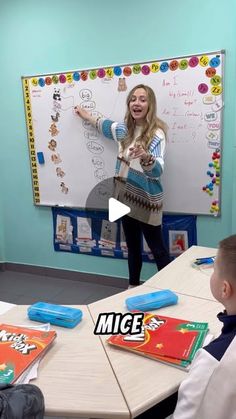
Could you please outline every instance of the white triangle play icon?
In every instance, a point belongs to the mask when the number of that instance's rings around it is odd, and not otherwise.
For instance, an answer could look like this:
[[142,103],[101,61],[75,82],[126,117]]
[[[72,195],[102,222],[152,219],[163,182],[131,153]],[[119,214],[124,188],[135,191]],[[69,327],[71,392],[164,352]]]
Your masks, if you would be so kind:
[[109,221],[112,222],[116,221],[118,219],[127,214],[131,211],[129,207],[126,205],[113,198],[110,198],[109,201]]

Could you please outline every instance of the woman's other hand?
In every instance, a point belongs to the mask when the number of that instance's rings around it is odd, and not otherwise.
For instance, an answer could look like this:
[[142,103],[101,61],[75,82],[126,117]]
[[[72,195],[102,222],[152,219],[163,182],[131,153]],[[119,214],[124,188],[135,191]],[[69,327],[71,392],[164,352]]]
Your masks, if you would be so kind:
[[139,158],[143,160],[144,161],[148,160],[149,156],[149,154],[145,151],[141,145],[137,145],[137,146],[129,148],[129,158],[130,160]]

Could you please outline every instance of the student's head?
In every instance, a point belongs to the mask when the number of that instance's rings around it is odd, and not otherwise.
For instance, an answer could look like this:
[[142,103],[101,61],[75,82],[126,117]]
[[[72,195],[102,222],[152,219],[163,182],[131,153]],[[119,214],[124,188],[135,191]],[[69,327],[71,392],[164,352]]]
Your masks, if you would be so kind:
[[214,271],[211,277],[210,285],[213,296],[220,302],[224,305],[229,315],[230,314],[236,314],[236,234],[226,238],[219,243],[219,247],[216,259],[214,265]]

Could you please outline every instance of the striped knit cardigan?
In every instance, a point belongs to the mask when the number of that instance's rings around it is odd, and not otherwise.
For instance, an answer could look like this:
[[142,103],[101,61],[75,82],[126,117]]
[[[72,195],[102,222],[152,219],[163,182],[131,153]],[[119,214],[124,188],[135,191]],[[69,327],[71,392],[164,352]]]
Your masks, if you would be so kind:
[[[119,201],[130,207],[131,211],[128,215],[133,218],[148,224],[156,226],[162,224],[163,190],[160,181],[160,177],[163,172],[164,164],[165,142],[165,133],[159,128],[149,146],[148,152],[154,157],[154,162],[147,166],[140,164],[140,171],[132,168],[132,161],[125,159],[122,152],[118,154],[115,172],[115,177],[116,191],[114,195]],[[110,139],[120,142],[125,139],[127,132],[127,126],[123,123],[114,122],[108,119],[101,118],[98,122],[97,127],[100,133]]]

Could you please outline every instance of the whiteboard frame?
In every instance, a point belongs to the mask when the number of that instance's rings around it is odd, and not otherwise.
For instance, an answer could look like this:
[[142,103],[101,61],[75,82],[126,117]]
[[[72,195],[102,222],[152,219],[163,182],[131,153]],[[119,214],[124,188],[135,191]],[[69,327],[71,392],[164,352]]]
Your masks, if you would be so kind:
[[[114,64],[102,65],[103,68],[107,68],[119,66],[123,67],[128,65],[130,66],[143,63],[147,64],[149,63],[186,58],[194,56],[204,55],[221,54],[222,58],[221,64],[222,68],[222,84],[224,84],[224,58],[226,53],[225,49],[218,50],[198,53],[194,53],[185,55],[181,55],[173,57],[163,58],[156,58],[152,59],[126,63],[120,64]],[[71,70],[64,70],[46,73],[40,73],[32,75],[25,75],[21,76],[22,82],[31,78],[36,77],[53,75],[57,75],[61,73],[69,73],[78,71],[80,72],[84,71],[97,70],[101,68],[101,65],[96,67],[90,67]],[[218,200],[220,204],[220,208],[217,214],[206,213],[196,212],[195,215],[208,215],[218,217],[221,215],[221,201],[222,193],[221,186],[220,184],[218,195]],[[223,138],[223,114],[224,102],[223,100],[222,117],[220,129],[221,143],[221,152],[222,154]],[[34,200],[34,205],[41,206],[52,207],[52,204],[38,203]],[[65,205],[59,205],[55,204],[54,206],[64,208],[83,208],[81,207],[73,207]],[[220,179],[222,179],[222,164],[220,167]],[[165,211],[166,214],[174,214],[177,212]],[[35,193],[35,189],[32,181],[32,186],[33,194]],[[182,212],[178,211],[179,214],[185,214],[188,212],[184,211]],[[224,98],[224,87],[222,93],[222,101]],[[26,109],[25,105],[25,116],[27,121]],[[31,168],[31,175],[33,180],[32,166]],[[24,106],[25,104],[25,94],[24,96]],[[29,146],[29,140],[28,143]]]

